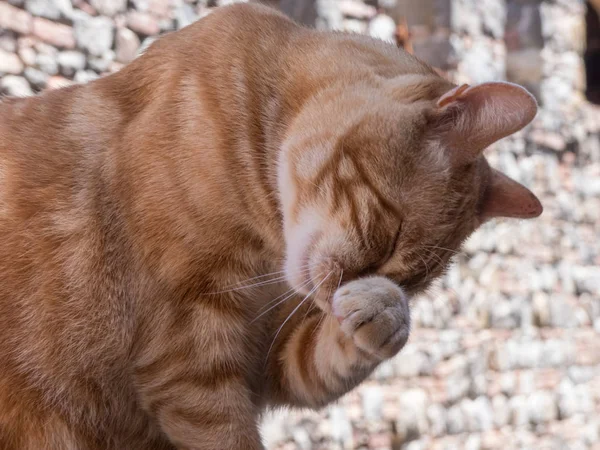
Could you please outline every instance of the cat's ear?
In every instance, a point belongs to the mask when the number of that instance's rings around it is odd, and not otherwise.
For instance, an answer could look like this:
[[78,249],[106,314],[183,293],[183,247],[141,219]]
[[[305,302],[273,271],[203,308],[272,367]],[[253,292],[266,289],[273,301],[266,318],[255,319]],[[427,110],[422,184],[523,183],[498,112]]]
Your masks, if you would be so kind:
[[433,130],[452,154],[452,159],[458,164],[473,162],[484,149],[495,142],[520,130],[532,121],[537,112],[537,103],[534,97],[523,88],[515,84],[500,82],[493,82],[473,86],[461,85],[444,94],[437,102],[437,108],[433,115]]
[[480,216],[483,221],[496,217],[518,218],[525,219],[538,217],[543,212],[543,208],[538,198],[528,189],[519,183],[513,180],[497,170],[490,168],[490,174],[480,210]]

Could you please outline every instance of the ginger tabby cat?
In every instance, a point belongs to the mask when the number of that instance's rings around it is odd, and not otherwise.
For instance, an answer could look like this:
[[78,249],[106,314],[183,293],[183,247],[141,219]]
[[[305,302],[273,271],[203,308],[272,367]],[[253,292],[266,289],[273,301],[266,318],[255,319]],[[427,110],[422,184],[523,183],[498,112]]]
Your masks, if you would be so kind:
[[93,82],[21,99],[5,99],[0,105],[0,446],[1,450],[191,449],[263,449],[257,424],[265,408],[283,406],[320,408],[357,386],[382,361],[398,353],[410,334],[409,299],[426,289],[444,270],[454,252],[479,225],[491,217],[531,218],[541,214],[541,204],[530,191],[489,167],[481,152],[492,143],[526,126],[536,114],[536,103],[524,89],[504,82],[455,87],[415,58],[389,44],[362,36],[308,30],[270,9],[250,4],[221,8],[195,24],[157,40],[146,53],[119,72]]

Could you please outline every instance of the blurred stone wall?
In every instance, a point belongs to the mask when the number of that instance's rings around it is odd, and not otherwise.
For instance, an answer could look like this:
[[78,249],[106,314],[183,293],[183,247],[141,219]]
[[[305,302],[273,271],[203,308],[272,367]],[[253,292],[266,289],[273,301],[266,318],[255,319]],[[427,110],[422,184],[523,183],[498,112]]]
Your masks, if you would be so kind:
[[[526,85],[540,101],[541,111],[531,127],[496,145],[486,153],[493,165],[535,190],[546,208],[542,218],[529,222],[501,221],[488,224],[471,239],[446,278],[429,295],[413,303],[414,328],[410,342],[398,357],[382,365],[370,380],[338,403],[320,412],[284,412],[265,419],[264,435],[270,449],[536,449],[600,449],[600,118],[600,110],[585,100],[586,4],[581,0],[268,0],[307,25],[369,34],[404,46],[461,84],[503,79]],[[86,81],[115,70],[133,59],[156,35],[185,26],[230,0],[0,0],[0,88],[4,94],[24,95],[67,84]]]

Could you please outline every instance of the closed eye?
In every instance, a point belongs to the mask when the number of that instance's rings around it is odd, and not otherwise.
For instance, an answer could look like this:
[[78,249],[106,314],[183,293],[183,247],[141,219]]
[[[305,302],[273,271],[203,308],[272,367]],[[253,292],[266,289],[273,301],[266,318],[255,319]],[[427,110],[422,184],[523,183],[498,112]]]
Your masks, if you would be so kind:
[[373,263],[368,266],[359,273],[359,276],[366,276],[370,274],[375,273],[379,268],[385,264],[392,258],[396,251],[399,243],[400,233],[401,235],[402,226],[400,225],[397,230],[386,254],[380,260]]
[[382,260],[379,266],[381,266],[388,262],[393,256],[396,252],[398,247],[401,233],[402,229],[402,224],[400,224],[395,234],[388,251],[386,255]]
[[402,223],[401,223],[398,228],[392,242],[390,253],[387,255],[386,262],[396,253],[399,243],[399,239],[401,234],[402,228]]

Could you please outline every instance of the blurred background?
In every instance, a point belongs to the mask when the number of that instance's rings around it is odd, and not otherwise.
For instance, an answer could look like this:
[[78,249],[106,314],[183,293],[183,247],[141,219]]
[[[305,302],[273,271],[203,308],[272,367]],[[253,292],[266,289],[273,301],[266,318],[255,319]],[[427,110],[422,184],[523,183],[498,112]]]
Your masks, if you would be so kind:
[[[459,84],[503,79],[524,85],[537,97],[542,109],[531,127],[495,145],[487,154],[493,165],[531,188],[541,199],[546,209],[542,217],[533,221],[496,221],[485,226],[468,243],[445,279],[428,295],[413,304],[414,328],[410,342],[397,358],[382,365],[368,382],[323,412],[282,412],[266,417],[262,431],[269,449],[468,449],[600,449],[600,107],[593,105],[600,103],[600,0],[378,0],[274,0],[266,2],[305,24],[323,29],[341,29],[386,39],[427,61]],[[73,83],[84,82],[117,70],[137,56],[156,36],[185,26],[232,0],[0,0],[0,90],[3,94],[27,95]]]

